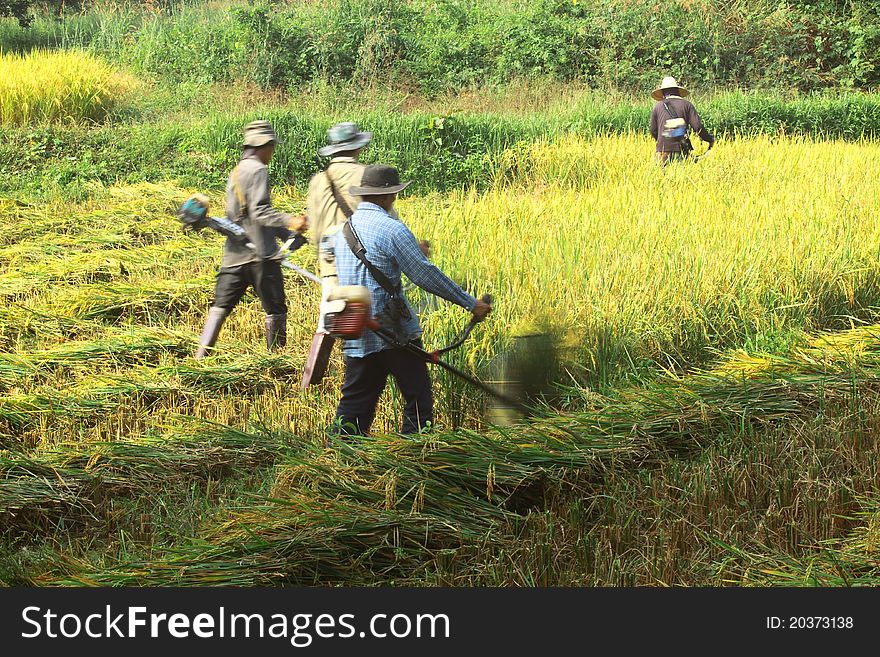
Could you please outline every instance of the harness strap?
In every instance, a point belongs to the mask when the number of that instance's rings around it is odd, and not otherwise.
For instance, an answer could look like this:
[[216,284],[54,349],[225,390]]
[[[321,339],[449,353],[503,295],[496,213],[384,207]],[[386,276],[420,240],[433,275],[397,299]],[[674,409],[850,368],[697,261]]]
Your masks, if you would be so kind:
[[239,179],[240,165],[235,167],[232,174],[233,190],[239,203],[239,210],[238,217],[239,221],[248,214],[248,210],[246,200],[240,188]]
[[[688,136],[689,126],[686,121],[686,131],[684,136],[678,142],[680,149],[678,151],[687,155],[693,148]],[[667,101],[663,100],[664,107],[671,118],[676,119],[680,118],[677,113],[672,110]]]
[[355,232],[349,220],[342,227],[343,234],[349,247],[354,254],[365,266],[373,277],[388,294],[395,298],[399,298],[401,293],[400,285],[394,286],[387,276],[366,258],[366,249]]
[[332,164],[331,164],[324,173],[328,181],[331,192],[339,208],[348,220],[352,216],[353,212],[349,205],[339,192],[330,175],[329,174],[329,169]]

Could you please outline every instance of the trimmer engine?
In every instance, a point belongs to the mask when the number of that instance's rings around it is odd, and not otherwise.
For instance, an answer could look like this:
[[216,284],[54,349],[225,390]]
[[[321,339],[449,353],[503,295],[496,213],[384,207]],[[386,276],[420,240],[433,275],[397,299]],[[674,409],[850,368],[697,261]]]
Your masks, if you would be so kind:
[[327,301],[321,304],[325,319],[325,327],[332,337],[342,339],[355,339],[361,337],[365,329],[369,328],[370,320],[371,297],[369,289],[363,286],[341,286],[334,289],[330,294]]
[[223,217],[213,217],[208,215],[209,207],[209,199],[204,195],[196,194],[185,201],[178,210],[177,216],[183,225],[184,230],[198,231],[204,228],[211,228],[217,232],[237,241],[244,246],[252,250],[256,248],[247,235],[244,229],[239,225]]

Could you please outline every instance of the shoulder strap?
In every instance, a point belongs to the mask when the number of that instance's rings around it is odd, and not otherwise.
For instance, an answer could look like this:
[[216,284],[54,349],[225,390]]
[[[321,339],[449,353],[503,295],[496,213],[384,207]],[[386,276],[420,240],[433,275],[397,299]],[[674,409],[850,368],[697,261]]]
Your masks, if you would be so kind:
[[[685,121],[686,127],[685,135],[680,143],[680,148],[681,152],[686,154],[693,150],[693,147],[689,137],[690,125]],[[663,100],[663,104],[666,110],[672,118],[676,119],[680,118],[677,113],[673,111],[667,102]]]
[[366,257],[366,250],[363,244],[355,233],[350,221],[346,221],[342,228],[343,234],[349,247],[356,257],[362,262],[379,285],[393,297],[399,297],[401,289],[399,285],[395,287],[387,276],[370,262]]
[[350,218],[352,216],[353,212],[348,204],[339,192],[329,174],[329,165],[328,169],[324,172],[329,184],[331,192],[338,206],[342,211],[346,218]]
[[680,118],[670,107],[667,101],[663,101],[663,104],[668,114],[670,114],[672,118]]
[[232,173],[233,190],[239,203],[239,209],[238,218],[241,219],[247,215],[248,211],[246,200],[240,188],[239,181],[239,174],[240,164],[235,167]]

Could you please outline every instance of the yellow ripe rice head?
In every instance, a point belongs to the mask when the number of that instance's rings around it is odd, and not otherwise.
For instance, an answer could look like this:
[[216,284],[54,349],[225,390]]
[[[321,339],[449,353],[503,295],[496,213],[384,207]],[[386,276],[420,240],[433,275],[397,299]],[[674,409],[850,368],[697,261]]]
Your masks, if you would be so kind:
[[45,123],[95,121],[103,120],[113,108],[123,103],[138,86],[137,80],[128,74],[119,71],[87,53],[76,51],[62,51],[54,52],[38,50],[23,55],[0,53],[0,125],[15,126]]

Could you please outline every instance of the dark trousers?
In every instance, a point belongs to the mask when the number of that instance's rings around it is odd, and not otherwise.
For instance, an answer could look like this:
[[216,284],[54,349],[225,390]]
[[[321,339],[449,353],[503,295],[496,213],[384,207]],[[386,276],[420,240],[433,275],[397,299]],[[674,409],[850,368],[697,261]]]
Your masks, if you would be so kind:
[[213,305],[230,311],[236,306],[248,288],[252,287],[260,300],[266,315],[281,315],[287,312],[284,289],[284,282],[280,264],[276,259],[229,267],[222,267],[217,274]]
[[338,433],[344,435],[367,435],[374,419],[379,398],[384,389],[389,374],[393,377],[405,400],[405,407],[401,433],[405,435],[417,434],[433,422],[433,399],[430,379],[425,361],[404,349],[389,348],[362,358],[345,357],[345,373],[342,389],[342,394],[336,413]]
[[664,164],[672,162],[682,162],[689,159],[689,153],[681,152],[657,152],[657,156],[660,162]]

